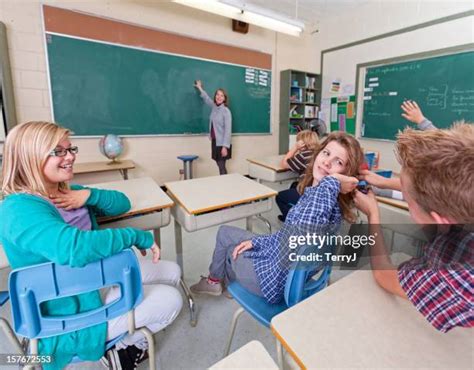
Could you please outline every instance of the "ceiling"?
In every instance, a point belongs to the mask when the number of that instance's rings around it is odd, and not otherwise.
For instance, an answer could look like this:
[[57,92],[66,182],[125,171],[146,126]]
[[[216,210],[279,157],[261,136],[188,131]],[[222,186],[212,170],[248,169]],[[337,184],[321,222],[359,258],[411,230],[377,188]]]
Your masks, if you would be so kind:
[[251,4],[277,12],[278,12],[290,18],[295,18],[296,14],[298,19],[310,25],[315,25],[321,22],[324,18],[331,17],[351,11],[355,7],[375,0],[247,0],[242,1]]

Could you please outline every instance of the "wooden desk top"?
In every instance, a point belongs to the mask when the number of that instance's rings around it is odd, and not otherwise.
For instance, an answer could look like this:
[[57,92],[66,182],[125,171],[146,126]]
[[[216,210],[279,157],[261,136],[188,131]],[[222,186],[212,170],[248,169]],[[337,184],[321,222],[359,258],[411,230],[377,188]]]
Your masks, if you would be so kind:
[[232,370],[243,369],[262,369],[269,370],[273,369],[277,370],[278,367],[264,347],[259,341],[254,340],[248,343],[209,368],[209,370],[234,369]]
[[402,209],[407,211],[409,210],[408,203],[405,201],[389,198],[380,196],[376,196],[376,198],[379,202],[383,203]]
[[391,368],[395,369],[408,368],[436,368],[443,369],[463,367],[472,368],[473,338],[472,329],[456,328],[447,333],[438,332],[416,309],[411,302],[385,292],[375,281],[370,270],[363,270],[354,272],[331,285],[327,288],[278,315],[271,321],[272,330],[302,368]]
[[216,176],[164,183],[168,191],[179,204],[190,214],[197,214],[220,209],[261,199],[265,199],[277,195],[276,191],[268,187],[247,178],[239,174],[227,174],[229,175]]
[[130,211],[122,215],[110,217],[103,217],[99,219],[99,222],[109,221],[123,218],[139,214],[148,213],[171,207],[175,204],[151,177],[147,177],[133,179],[87,185],[89,187],[110,190],[116,190],[125,194],[130,200],[132,207]]
[[74,174],[92,173],[97,172],[109,171],[118,170],[131,169],[135,168],[135,163],[131,160],[121,160],[120,162],[102,161],[94,162],[74,163],[73,170]]
[[282,167],[281,166],[281,161],[284,157],[284,155],[274,155],[276,156],[271,156],[262,158],[252,159],[247,159],[248,162],[256,164],[267,168],[277,172],[286,172],[290,170]]

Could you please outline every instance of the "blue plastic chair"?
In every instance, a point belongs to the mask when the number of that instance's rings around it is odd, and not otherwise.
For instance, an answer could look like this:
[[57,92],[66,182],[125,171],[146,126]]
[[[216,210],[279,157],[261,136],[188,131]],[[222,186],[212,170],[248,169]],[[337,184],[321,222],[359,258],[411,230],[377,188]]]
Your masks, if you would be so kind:
[[[9,289],[14,329],[16,333],[30,340],[30,354],[38,354],[38,339],[62,334],[90,327],[111,320],[128,312],[128,333],[133,334],[135,330],[142,332],[147,339],[149,346],[149,353],[150,369],[155,370],[155,346],[152,332],[146,327],[135,329],[134,309],[143,299],[143,293],[140,268],[135,254],[129,249],[110,257],[94,262],[80,268],[48,263],[13,270],[10,274],[9,281]],[[122,294],[119,298],[94,310],[67,316],[45,316],[41,313],[40,306],[42,302],[101,289],[118,285]],[[110,348],[127,333],[123,334],[106,343],[106,350]],[[17,338],[10,338],[17,348],[21,348]],[[81,362],[79,358],[75,357],[72,362]],[[23,348],[22,352],[27,353]]]
[[[332,268],[330,263],[324,265],[316,263],[304,263],[298,262],[292,265],[285,284],[284,299],[281,303],[275,304],[270,304],[262,297],[252,294],[237,282],[232,282],[227,288],[237,302],[242,306],[235,312],[232,320],[230,332],[224,355],[225,358],[229,353],[237,322],[241,314],[246,311],[259,322],[263,325],[269,328],[272,318],[289,308],[326,287],[329,283],[329,279]],[[279,366],[282,368],[283,361],[281,343],[276,339]],[[309,248],[305,248],[302,253],[309,251]]]

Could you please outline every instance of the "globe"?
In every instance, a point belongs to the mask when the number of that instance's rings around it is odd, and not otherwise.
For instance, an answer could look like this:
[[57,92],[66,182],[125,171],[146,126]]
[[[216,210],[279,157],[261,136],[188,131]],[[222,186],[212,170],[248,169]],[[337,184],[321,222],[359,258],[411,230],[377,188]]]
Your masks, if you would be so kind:
[[101,153],[108,158],[115,162],[118,157],[122,154],[123,150],[123,144],[122,140],[119,136],[112,134],[108,134],[99,140],[99,148]]

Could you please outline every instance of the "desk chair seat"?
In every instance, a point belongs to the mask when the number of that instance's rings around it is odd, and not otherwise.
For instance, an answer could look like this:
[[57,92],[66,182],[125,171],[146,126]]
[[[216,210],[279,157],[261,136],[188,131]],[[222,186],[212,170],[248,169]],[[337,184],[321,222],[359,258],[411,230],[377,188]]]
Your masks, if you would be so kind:
[[[285,286],[284,299],[281,303],[275,304],[270,304],[262,297],[257,296],[251,293],[237,282],[233,282],[228,286],[228,290],[236,301],[242,306],[235,312],[232,320],[230,332],[225,351],[224,357],[226,357],[229,353],[238,319],[243,312],[246,311],[259,322],[269,328],[272,318],[292,306],[321,290],[327,286],[332,268],[331,264],[320,265],[316,263],[296,263],[292,267],[288,275]],[[281,344],[276,338],[279,367],[283,369],[283,358]]]
[[[30,340],[30,351],[24,351],[16,338],[11,337],[4,319],[2,319],[2,327],[20,352],[24,354],[38,354],[38,339],[54,336],[79,330],[105,322],[122,315],[128,313],[129,334],[133,334],[135,330],[141,331],[147,339],[149,346],[150,369],[155,370],[155,354],[153,334],[146,327],[136,329],[134,319],[134,308],[143,300],[143,292],[140,269],[137,258],[131,249],[127,249],[115,255],[89,264],[81,268],[77,268],[51,263],[47,263],[13,270],[10,274],[9,281],[9,289],[14,329],[16,333]],[[85,312],[64,316],[53,316],[43,315],[40,308],[42,302],[101,289],[113,286],[120,286],[121,296],[115,300],[98,308]],[[123,334],[106,343],[106,349],[110,348],[128,333]],[[72,362],[80,362],[80,358],[74,357]]]

